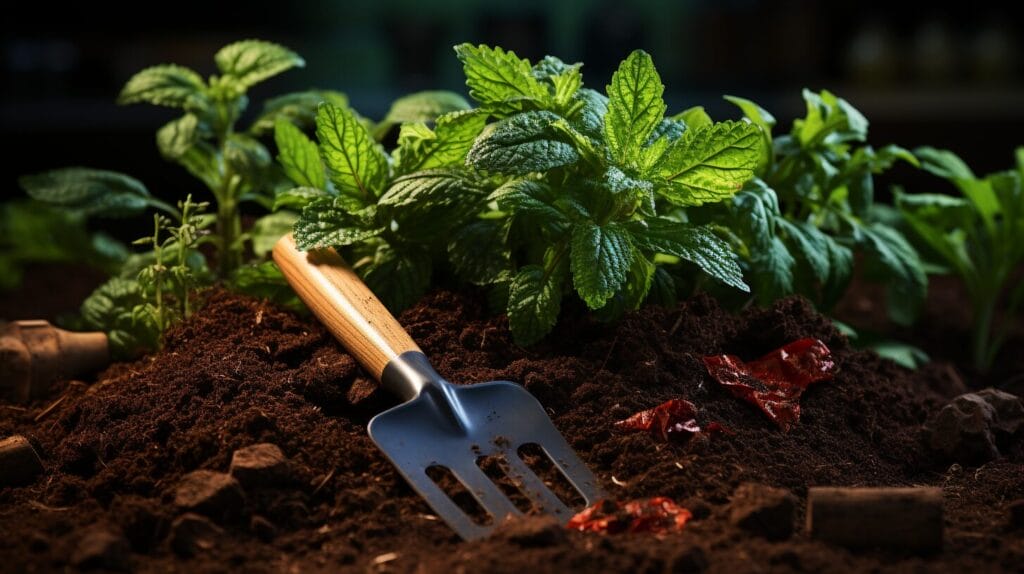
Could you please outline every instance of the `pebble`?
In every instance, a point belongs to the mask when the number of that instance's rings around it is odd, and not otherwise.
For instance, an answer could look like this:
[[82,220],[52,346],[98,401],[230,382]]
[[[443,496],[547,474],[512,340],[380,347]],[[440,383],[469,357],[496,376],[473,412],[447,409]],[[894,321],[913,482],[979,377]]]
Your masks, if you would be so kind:
[[176,488],[174,501],[175,505],[184,510],[197,512],[215,518],[238,513],[244,504],[244,496],[238,481],[228,474],[206,470],[198,470],[188,474],[183,477]]
[[288,461],[278,446],[270,443],[260,443],[234,451],[230,468],[230,474],[246,487],[275,485],[287,481],[288,475]]
[[19,486],[30,484],[44,469],[41,459],[29,440],[21,435],[15,435],[0,440],[0,487],[11,486]]
[[1012,435],[1024,426],[1024,407],[1016,396],[992,388],[972,393],[966,393],[955,398],[942,408],[924,427],[927,444],[932,450],[951,460],[965,464],[981,464],[1001,456],[998,445],[1000,435]]

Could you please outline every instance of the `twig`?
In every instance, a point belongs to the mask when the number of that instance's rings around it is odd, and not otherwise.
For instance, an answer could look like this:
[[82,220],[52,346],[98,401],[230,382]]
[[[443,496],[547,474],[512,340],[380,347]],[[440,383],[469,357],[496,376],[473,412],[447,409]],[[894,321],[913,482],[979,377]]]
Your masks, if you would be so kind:
[[34,422],[38,422],[47,416],[58,407],[61,403],[65,401],[68,395],[67,392],[53,402],[33,418]]
[[315,496],[333,477],[337,469],[332,468],[322,481],[316,486],[314,490],[311,494],[311,496]]
[[681,311],[677,319],[669,331],[667,335],[672,336],[676,332],[681,325],[684,315]]

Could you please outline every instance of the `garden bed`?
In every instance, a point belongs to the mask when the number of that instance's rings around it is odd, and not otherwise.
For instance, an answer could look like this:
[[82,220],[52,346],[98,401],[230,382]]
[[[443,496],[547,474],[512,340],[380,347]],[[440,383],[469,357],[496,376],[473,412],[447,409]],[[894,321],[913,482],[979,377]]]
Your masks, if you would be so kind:
[[[91,385],[68,383],[28,409],[0,404],[0,436],[19,433],[31,438],[44,455],[47,471],[28,487],[0,489],[0,562],[17,571],[61,571],[70,564],[112,566],[141,571],[362,571],[427,572],[708,571],[712,572],[926,570],[948,572],[1015,570],[1024,558],[1024,531],[1008,527],[1006,506],[1024,496],[1024,448],[1018,439],[1000,459],[977,468],[955,467],[929,457],[920,439],[920,424],[962,388],[939,363],[911,373],[871,353],[853,350],[827,319],[793,297],[732,317],[703,295],[671,309],[653,307],[630,313],[619,324],[600,324],[569,310],[549,338],[526,351],[512,343],[505,318],[488,313],[482,294],[431,293],[399,318],[445,377],[462,384],[503,378],[520,382],[541,401],[567,439],[597,474],[606,493],[619,500],[650,496],[671,496],[696,515],[681,533],[600,535],[570,532],[544,518],[529,518],[507,525],[485,541],[462,543],[405,484],[365,434],[370,417],[394,404],[315,320],[285,312],[265,302],[213,290],[203,311],[170,332],[163,351],[134,363],[113,365]],[[808,539],[801,526],[808,485],[942,486],[946,508],[945,548],[933,556],[851,552]],[[831,348],[839,370],[834,380],[814,385],[803,396],[801,422],[785,434],[754,407],[733,397],[709,378],[700,356],[725,352],[751,358],[806,335],[820,338]],[[288,471],[271,485],[244,485],[245,509],[189,529],[181,525],[174,493],[184,475],[198,469],[227,472],[235,450],[258,443],[275,443],[289,460]],[[798,498],[795,535],[773,542],[732,524],[733,491],[747,481],[787,489]],[[624,435],[614,431],[611,423],[672,398],[685,398],[698,405],[700,421],[719,421],[731,431],[676,444],[657,443],[647,434]]]

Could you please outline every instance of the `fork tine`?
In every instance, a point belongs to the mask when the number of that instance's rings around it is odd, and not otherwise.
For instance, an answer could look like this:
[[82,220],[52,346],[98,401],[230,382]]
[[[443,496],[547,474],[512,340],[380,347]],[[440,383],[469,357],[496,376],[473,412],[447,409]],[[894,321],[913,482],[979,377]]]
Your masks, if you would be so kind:
[[515,452],[509,452],[504,458],[509,468],[509,476],[518,483],[523,494],[539,505],[542,511],[562,516],[571,516],[571,511],[543,482],[523,461]]
[[425,472],[413,473],[400,468],[401,473],[415,490],[422,496],[437,515],[441,518],[464,539],[473,539],[483,537],[489,532],[490,528],[475,523]]
[[450,469],[482,506],[494,519],[495,524],[500,523],[508,514],[517,515],[522,514],[508,498],[480,468],[474,464],[470,466],[466,465],[454,466],[449,467]]
[[558,469],[583,497],[587,506],[593,505],[601,498],[598,484],[595,477],[588,467],[584,464],[560,434],[556,433],[552,436],[548,436],[537,442]]

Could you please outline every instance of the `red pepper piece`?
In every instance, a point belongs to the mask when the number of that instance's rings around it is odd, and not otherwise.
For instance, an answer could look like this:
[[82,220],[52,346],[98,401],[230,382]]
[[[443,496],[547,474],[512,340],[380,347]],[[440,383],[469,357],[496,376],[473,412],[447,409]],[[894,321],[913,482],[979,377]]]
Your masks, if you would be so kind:
[[627,431],[648,431],[653,436],[663,441],[686,438],[701,431],[700,425],[696,421],[696,407],[689,401],[682,399],[672,399],[656,407],[638,412],[624,420],[613,423],[616,428]]
[[799,397],[810,384],[831,379],[836,368],[830,351],[822,341],[812,338],[804,338],[790,343],[755,360],[745,363],[734,355],[705,356],[703,360],[708,372],[734,395],[756,405],[784,430],[788,430],[799,420],[800,412]]
[[655,497],[647,499],[640,499],[627,502],[623,504],[608,500],[601,500],[572,517],[567,524],[567,528],[576,530],[608,534],[615,534],[623,532],[660,534],[681,531],[693,515],[690,511],[677,505],[672,499],[665,497]]

